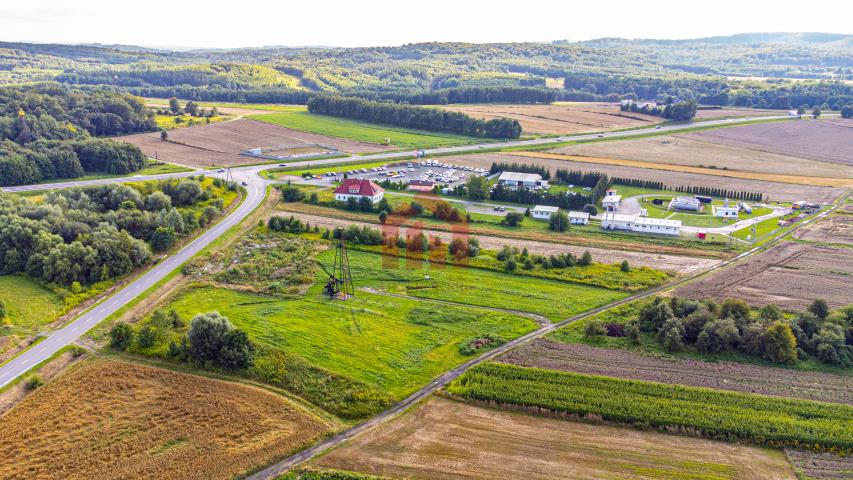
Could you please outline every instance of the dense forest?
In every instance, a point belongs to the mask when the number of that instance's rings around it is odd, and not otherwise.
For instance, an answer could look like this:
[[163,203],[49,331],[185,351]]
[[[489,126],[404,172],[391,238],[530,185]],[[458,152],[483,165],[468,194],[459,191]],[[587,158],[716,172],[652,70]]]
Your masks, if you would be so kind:
[[156,126],[152,115],[138,99],[127,94],[77,91],[55,83],[44,83],[32,86],[0,88],[0,186],[27,184],[47,179],[76,178],[88,173],[127,174],[141,169],[145,163],[144,154],[136,147],[129,144],[95,137],[154,130]]
[[168,51],[131,47],[107,47],[0,43],[0,83],[16,83],[51,79],[85,88],[111,87],[138,95],[219,101],[306,103],[312,93],[321,92],[413,104],[506,102],[523,103],[563,100],[615,101],[623,99],[662,101],[668,97],[703,104],[749,106],[785,109],[804,105],[840,109],[853,100],[853,44],[853,36],[815,33],[783,34],[750,34],[690,40],[644,40],[604,39],[582,42],[476,44],[435,42],[388,47],[352,48],[297,48],[273,47],[224,50]]
[[463,113],[446,111],[441,109],[422,107],[386,102],[376,102],[353,97],[344,97],[328,95],[318,95],[308,101],[308,110],[312,113],[362,120],[374,123],[385,123],[403,127],[445,132],[476,137],[499,138],[518,138],[521,133],[521,126],[517,120],[501,118],[486,120],[473,118]]
[[77,282],[82,285],[121,277],[150,261],[153,252],[169,249],[177,240],[213,220],[224,208],[225,191],[237,188],[220,180],[203,180],[186,179],[132,185],[110,184],[50,191],[39,204],[0,193],[0,274],[24,272],[34,278],[50,283],[67,286]]

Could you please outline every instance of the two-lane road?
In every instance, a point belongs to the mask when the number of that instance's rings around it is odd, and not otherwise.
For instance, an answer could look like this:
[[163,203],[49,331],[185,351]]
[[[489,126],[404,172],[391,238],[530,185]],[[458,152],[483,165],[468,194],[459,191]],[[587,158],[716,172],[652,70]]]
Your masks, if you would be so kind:
[[256,175],[237,171],[234,176],[236,181],[248,181],[246,197],[238,207],[219,222],[196,238],[177,252],[169,256],[112,295],[102,300],[87,311],[62,328],[54,331],[42,341],[0,367],[0,387],[6,385],[75,340],[158,282],[252,212],[264,200],[267,183]]

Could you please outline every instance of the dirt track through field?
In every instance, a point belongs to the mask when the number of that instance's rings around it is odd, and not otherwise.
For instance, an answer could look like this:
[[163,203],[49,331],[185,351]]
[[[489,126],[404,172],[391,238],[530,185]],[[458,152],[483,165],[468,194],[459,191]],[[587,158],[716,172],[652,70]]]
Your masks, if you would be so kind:
[[538,339],[513,350],[498,358],[498,361],[522,366],[583,373],[631,379],[744,392],[838,403],[853,404],[853,376],[846,376],[770,367],[733,362],[707,362],[689,359],[659,358],[624,350],[600,348],[578,344],[566,344],[544,339]]
[[834,187],[853,187],[853,179],[785,175],[733,170],[725,170],[679,165],[662,164],[643,161],[579,156],[539,152],[508,152],[509,155],[530,158],[540,158],[597,164],[626,166],[665,171],[672,171],[726,177],[805,185],[810,185]]
[[350,470],[396,478],[440,479],[453,478],[478,479],[552,479],[556,478],[589,479],[616,478],[630,480],[653,478],[710,478],[702,476],[714,471],[715,479],[751,479],[776,480],[797,478],[781,452],[700,439],[610,426],[589,424],[489,409],[441,398],[431,398],[391,423],[364,433],[315,462],[322,467]]

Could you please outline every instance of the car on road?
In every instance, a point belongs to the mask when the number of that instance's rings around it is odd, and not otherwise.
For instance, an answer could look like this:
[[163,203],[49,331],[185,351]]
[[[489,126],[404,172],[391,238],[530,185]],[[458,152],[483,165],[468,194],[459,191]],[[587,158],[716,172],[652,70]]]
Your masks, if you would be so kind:
[[285,163],[281,163],[277,165],[280,167],[285,167],[288,165]]
[[654,128],[656,129],[661,129],[661,126],[659,125]]
[[248,182],[246,181],[242,181],[241,184],[243,186],[248,186]]
[[223,168],[221,168],[216,171],[220,173],[221,173],[225,171],[225,169]]
[[604,134],[598,134],[597,137],[599,138],[603,138],[604,136]]

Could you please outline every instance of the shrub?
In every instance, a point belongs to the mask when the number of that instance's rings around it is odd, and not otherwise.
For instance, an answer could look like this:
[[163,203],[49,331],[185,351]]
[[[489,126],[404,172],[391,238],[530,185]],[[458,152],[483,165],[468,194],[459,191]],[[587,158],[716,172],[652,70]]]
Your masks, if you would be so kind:
[[460,354],[467,356],[473,355],[482,351],[492,349],[504,344],[506,342],[502,337],[490,333],[485,335],[480,336],[462,344],[459,348]]
[[510,257],[507,261],[505,267],[506,271],[509,272],[514,272],[517,268],[517,263],[514,257]]
[[684,328],[684,339],[689,343],[695,343],[700,333],[706,324],[715,320],[717,318],[706,308],[702,307],[683,318],[682,321]]
[[152,347],[156,342],[157,335],[156,330],[149,325],[145,325],[139,332],[137,336],[137,345],[143,349]]
[[606,335],[609,337],[626,337],[626,330],[625,326],[619,323],[609,323],[605,325],[606,331]]
[[591,338],[600,337],[606,335],[608,331],[604,324],[601,320],[594,319],[585,323],[584,328],[584,336],[587,338]]
[[818,358],[827,363],[842,365],[848,365],[851,363],[850,352],[850,347],[845,344],[845,336],[841,326],[834,324],[828,323],[823,325],[813,339],[814,348]]
[[731,350],[739,340],[739,333],[734,321],[730,318],[715,320],[705,325],[697,339],[696,346],[700,351],[708,353],[717,353]]
[[378,216],[378,220],[379,220],[381,224],[385,224],[387,220],[388,216],[388,213],[385,211],[383,210],[379,212]]
[[459,259],[466,257],[468,252],[468,246],[466,242],[461,238],[453,238],[448,247],[448,251],[454,258]]
[[623,260],[621,263],[620,268],[621,271],[627,273],[631,271],[630,265],[629,264],[627,260]]
[[678,352],[684,349],[684,328],[681,321],[677,318],[670,318],[664,323],[659,332],[659,339],[664,349],[670,352]]
[[750,308],[743,300],[737,299],[727,299],[720,305],[720,318],[732,318],[739,325],[747,323],[750,317]]
[[763,340],[763,356],[771,362],[783,364],[790,364],[797,360],[797,346],[796,339],[790,327],[785,322],[777,321],[766,329]]
[[37,375],[32,375],[25,380],[24,384],[24,388],[29,391],[34,390],[44,385],[44,381]]
[[569,222],[568,215],[564,212],[558,211],[550,215],[549,222],[549,229],[553,231],[560,232],[565,232],[569,227]]
[[110,331],[110,346],[117,350],[123,351],[130,347],[134,338],[134,333],[132,328],[126,323],[117,323]]
[[7,316],[7,312],[6,305],[4,301],[0,300],[0,320],[5,319]]
[[508,212],[502,222],[503,225],[513,227],[517,226],[524,220],[524,215],[520,213],[516,212]]
[[642,331],[649,332],[658,332],[667,320],[674,318],[674,315],[669,305],[658,297],[652,303],[648,304],[641,309],[639,313],[639,326]]
[[187,338],[188,344],[187,354],[196,361],[203,364],[211,364],[233,370],[245,368],[251,366],[254,349],[245,332],[234,328],[228,319],[215,312],[211,312],[204,314],[200,314],[193,318]]
[[638,322],[632,321],[627,324],[625,328],[625,332],[626,336],[632,343],[636,345],[640,344],[640,340],[641,332]]
[[587,266],[591,265],[593,261],[591,253],[589,251],[585,251],[581,257],[577,262],[578,267],[579,266]]
[[165,227],[161,226],[156,229],[151,238],[150,243],[152,250],[156,252],[161,252],[172,248],[176,242],[177,235],[174,229],[170,227]]
[[823,320],[827,318],[829,314],[829,309],[828,305],[826,301],[822,299],[815,299],[810,305],[807,310],[809,312],[815,315],[819,319]]

